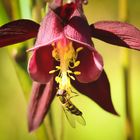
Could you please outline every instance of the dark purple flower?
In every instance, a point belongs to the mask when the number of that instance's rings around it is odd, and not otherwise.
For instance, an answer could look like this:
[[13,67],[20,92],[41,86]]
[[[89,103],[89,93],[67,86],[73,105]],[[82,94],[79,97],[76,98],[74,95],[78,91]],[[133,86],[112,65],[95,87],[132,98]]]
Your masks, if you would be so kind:
[[113,114],[117,115],[117,114],[112,103],[110,91],[110,85],[108,79],[104,70],[103,69],[103,61],[101,55],[97,52],[91,39],[93,37],[100,39],[108,43],[116,45],[122,46],[133,49],[140,50],[140,31],[132,25],[116,21],[115,22],[109,21],[101,21],[96,23],[89,26],[89,25],[83,12],[82,5],[83,0],[76,0],[76,2],[62,5],[62,0],[56,0],[50,7],[49,11],[43,20],[40,26],[36,23],[32,21],[28,20],[19,20],[8,23],[0,27],[0,47],[20,42],[33,37],[37,35],[37,39],[34,47],[29,50],[32,51],[32,55],[29,61],[28,68],[29,73],[34,82],[33,81],[33,86],[32,95],[29,107],[28,114],[28,118],[29,130],[31,131],[37,128],[41,124],[58,89],[66,90],[70,95],[73,87],[96,102],[97,104],[105,110]]

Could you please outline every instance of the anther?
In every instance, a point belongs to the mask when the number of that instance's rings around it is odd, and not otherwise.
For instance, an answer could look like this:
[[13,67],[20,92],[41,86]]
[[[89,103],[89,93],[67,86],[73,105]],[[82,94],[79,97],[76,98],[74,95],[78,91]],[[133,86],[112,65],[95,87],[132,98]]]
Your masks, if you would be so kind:
[[73,80],[75,80],[74,76],[69,75],[69,77]]
[[76,71],[75,70],[74,75],[80,75],[82,73],[78,71]]
[[83,50],[83,47],[80,47],[76,49],[77,54],[78,53],[82,50]]
[[70,73],[68,74],[73,73],[71,70],[67,70],[67,72]]
[[61,69],[60,66],[56,66],[56,70],[53,70],[49,71],[49,74],[52,74],[56,72]]
[[82,49],[83,51],[83,47],[80,47],[76,49],[75,58],[76,60],[78,56],[78,54]]
[[75,67],[79,66],[80,62],[81,61],[77,61],[74,63],[74,67]]
[[49,71],[49,74],[52,74],[56,72],[56,70],[53,70]]
[[56,69],[60,70],[61,69],[60,66],[56,66]]

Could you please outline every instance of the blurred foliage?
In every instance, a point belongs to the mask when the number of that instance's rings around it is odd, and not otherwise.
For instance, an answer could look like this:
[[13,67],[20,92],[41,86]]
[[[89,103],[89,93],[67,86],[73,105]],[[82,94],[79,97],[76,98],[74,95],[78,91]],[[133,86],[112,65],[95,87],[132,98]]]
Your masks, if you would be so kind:
[[[110,82],[111,86],[112,98],[114,105],[116,109],[120,115],[120,117],[114,116],[108,113],[103,110],[89,99],[81,95],[77,98],[74,98],[73,101],[79,109],[83,111],[84,115],[87,125],[84,127],[77,124],[76,129],[71,128],[65,118],[64,123],[65,121],[64,138],[66,140],[76,139],[81,140],[125,140],[127,131],[126,127],[125,112],[124,80],[123,78],[122,63],[123,55],[122,51],[126,50],[125,48],[121,48],[107,44],[98,40],[94,39],[95,46],[102,55],[104,59],[105,69],[108,75]],[[45,137],[43,132],[41,128],[37,131],[41,134],[36,137],[35,132],[29,134],[27,127],[27,120],[26,116],[27,110],[27,101],[30,95],[31,85],[31,80],[27,74],[26,67],[28,63],[21,61],[17,64],[14,60],[16,52],[24,52],[24,56],[28,58],[28,54],[25,54],[23,47],[27,48],[33,46],[33,40],[22,43],[10,46],[7,48],[1,48],[0,51],[0,140],[37,140],[38,137],[41,140]],[[32,19],[40,23],[42,15],[45,15],[45,1],[41,0],[0,0],[0,25],[12,20],[21,18],[25,18]],[[139,106],[140,94],[140,87],[139,89],[140,81],[140,67],[139,63],[140,57],[140,52],[129,50],[130,56],[130,69],[129,67],[130,76],[129,80],[130,86],[129,88],[132,96],[131,98],[132,106],[132,113],[134,128],[134,140],[140,140],[140,135],[139,131],[140,127],[140,110]],[[101,20],[119,20],[118,11],[119,11],[118,4],[118,0],[89,0],[89,4],[84,7],[87,18],[90,24],[91,23]],[[140,28],[140,21],[138,17],[140,14],[140,0],[128,0],[128,14],[129,22],[135,25]],[[56,136],[59,137],[61,128],[60,123],[61,119],[59,116],[61,108],[58,106],[58,102],[56,98],[52,105],[52,114],[53,120],[55,125],[53,133],[56,133]]]

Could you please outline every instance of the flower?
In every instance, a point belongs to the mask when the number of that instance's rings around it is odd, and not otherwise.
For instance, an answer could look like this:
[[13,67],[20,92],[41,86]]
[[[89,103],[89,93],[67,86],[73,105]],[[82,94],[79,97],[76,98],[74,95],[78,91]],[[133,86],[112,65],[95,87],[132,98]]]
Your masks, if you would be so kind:
[[105,110],[113,114],[118,115],[113,105],[111,98],[110,89],[110,85],[106,74],[103,68],[103,61],[101,55],[97,52],[91,39],[93,37],[100,39],[108,43],[112,44],[126,47],[132,49],[140,50],[140,31],[132,25],[116,21],[101,21],[93,24],[89,26],[86,18],[83,12],[82,6],[83,2],[87,2],[88,1],[76,0],[75,2],[71,3],[62,4],[62,0],[55,0],[50,6],[49,12],[47,14],[40,25],[30,20],[19,20],[8,23],[0,27],[0,47],[20,42],[28,39],[37,36],[37,39],[34,47],[28,50],[32,51],[32,55],[29,61],[28,66],[28,71],[30,75],[34,82],[33,83],[32,94],[29,106],[28,117],[29,131],[32,131],[38,127],[42,122],[44,118],[47,113],[51,103],[55,96],[58,89],[65,90],[70,96],[72,93],[73,87],[97,103],[101,107]]

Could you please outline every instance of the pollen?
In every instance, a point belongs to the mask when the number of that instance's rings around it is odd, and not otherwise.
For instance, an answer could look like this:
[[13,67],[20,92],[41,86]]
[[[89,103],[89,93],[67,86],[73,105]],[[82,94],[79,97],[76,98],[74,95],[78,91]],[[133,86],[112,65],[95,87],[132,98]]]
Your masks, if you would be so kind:
[[61,41],[57,43],[52,45],[53,47],[52,55],[54,59],[60,63],[60,65],[55,67],[55,70],[52,70],[48,73],[50,74],[54,74],[52,73],[58,72],[58,74],[55,78],[55,80],[59,85],[59,89],[65,90],[69,93],[71,90],[71,85],[70,80],[75,80],[75,76],[81,74],[81,72],[77,71],[73,71],[74,68],[80,65],[80,61],[78,59],[77,61],[78,55],[78,53],[84,48],[80,47],[76,49],[74,49],[73,44],[71,41],[66,40],[63,42]]

